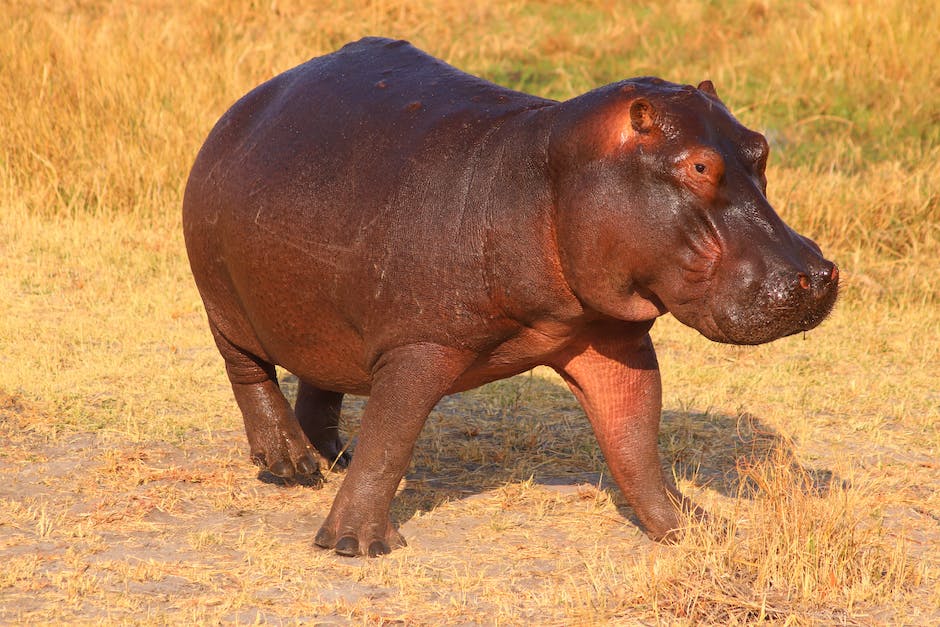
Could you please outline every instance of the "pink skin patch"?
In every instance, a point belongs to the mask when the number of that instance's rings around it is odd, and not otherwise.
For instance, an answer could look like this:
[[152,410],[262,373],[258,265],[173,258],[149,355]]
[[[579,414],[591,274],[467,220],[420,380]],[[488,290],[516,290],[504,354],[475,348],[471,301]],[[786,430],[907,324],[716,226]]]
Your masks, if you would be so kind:
[[719,186],[724,175],[725,166],[723,158],[715,151],[706,147],[696,147],[683,152],[676,161],[676,173],[679,180],[705,202],[711,202],[715,200],[718,194]]

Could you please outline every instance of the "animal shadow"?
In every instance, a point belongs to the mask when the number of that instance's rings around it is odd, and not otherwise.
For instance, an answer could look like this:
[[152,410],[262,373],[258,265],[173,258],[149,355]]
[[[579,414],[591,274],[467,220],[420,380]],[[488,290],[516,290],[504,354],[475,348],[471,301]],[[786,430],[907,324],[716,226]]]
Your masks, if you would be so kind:
[[[392,519],[401,525],[420,511],[430,511],[442,503],[493,490],[512,483],[530,480],[539,485],[591,485],[609,492],[625,516],[636,521],[612,479],[588,421],[576,399],[562,382],[536,375],[531,372],[443,398],[428,419],[416,445],[412,464],[406,475],[406,486],[393,503]],[[767,460],[777,467],[782,465],[803,491],[824,496],[837,479],[830,470],[809,468],[797,461],[792,442],[752,414],[733,415],[690,409],[667,408],[662,414],[659,442],[664,472],[697,486],[731,497],[754,498],[766,488],[758,471]],[[354,453],[361,414],[367,397],[345,397],[341,427]],[[295,392],[296,379],[289,375],[281,383],[289,397]]]

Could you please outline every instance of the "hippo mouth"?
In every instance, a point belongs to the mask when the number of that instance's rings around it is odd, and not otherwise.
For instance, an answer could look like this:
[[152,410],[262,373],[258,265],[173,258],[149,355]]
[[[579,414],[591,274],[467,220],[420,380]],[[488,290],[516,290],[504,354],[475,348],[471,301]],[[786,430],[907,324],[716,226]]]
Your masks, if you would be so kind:
[[710,320],[698,329],[708,338],[719,342],[743,345],[753,345],[765,343],[787,336],[811,330],[820,324],[832,311],[838,295],[838,270],[833,267],[829,276],[822,280],[800,280],[785,289],[778,287],[762,290],[744,303],[737,301],[724,306],[710,306]]

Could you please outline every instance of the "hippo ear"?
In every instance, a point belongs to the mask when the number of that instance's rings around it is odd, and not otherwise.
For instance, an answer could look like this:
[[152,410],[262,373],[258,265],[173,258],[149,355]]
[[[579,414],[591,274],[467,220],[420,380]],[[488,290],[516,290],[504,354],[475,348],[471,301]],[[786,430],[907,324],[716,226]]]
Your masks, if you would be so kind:
[[654,126],[654,110],[649,101],[644,98],[638,98],[631,103],[630,108],[630,115],[632,127],[636,132],[643,133],[647,132]]
[[717,99],[719,98],[716,90],[711,80],[704,80],[698,85],[697,89]]

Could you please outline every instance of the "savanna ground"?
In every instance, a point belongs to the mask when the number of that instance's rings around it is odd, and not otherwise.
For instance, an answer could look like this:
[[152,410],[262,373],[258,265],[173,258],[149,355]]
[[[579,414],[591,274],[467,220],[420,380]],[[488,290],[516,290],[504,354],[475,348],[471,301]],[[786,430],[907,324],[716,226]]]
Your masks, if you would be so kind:
[[[537,624],[640,623],[930,624],[940,621],[940,316],[940,11],[933,0],[862,2],[391,2],[0,1],[0,345],[0,622]],[[367,33],[402,37],[464,69],[513,87],[561,99],[627,76],[653,74],[682,83],[711,78],[738,118],[771,139],[770,197],[788,223],[817,240],[843,270],[842,297],[831,319],[810,333],[751,349],[715,345],[666,316],[653,330],[665,381],[661,452],[682,488],[727,522],[726,535],[696,524],[677,546],[658,546],[644,538],[612,484],[582,412],[558,379],[540,370],[444,400],[430,418],[392,514],[411,544],[381,560],[349,559],[316,549],[311,541],[342,478],[334,473],[321,491],[257,480],[235,406],[188,270],[180,232],[179,206],[188,166],[213,122],[241,93],[274,74]],[[354,439],[363,399],[348,400],[345,430]]]

